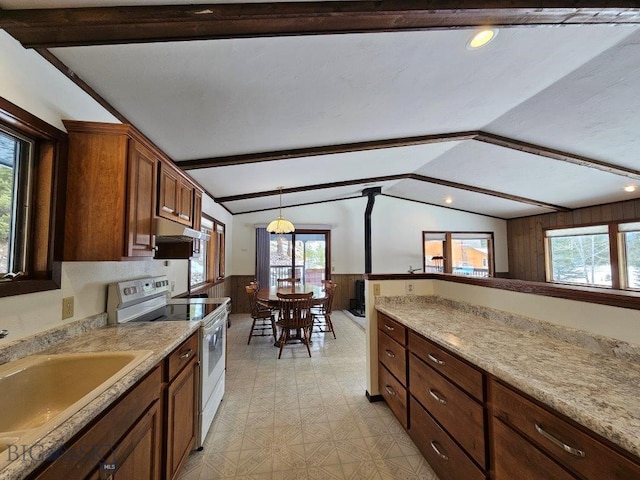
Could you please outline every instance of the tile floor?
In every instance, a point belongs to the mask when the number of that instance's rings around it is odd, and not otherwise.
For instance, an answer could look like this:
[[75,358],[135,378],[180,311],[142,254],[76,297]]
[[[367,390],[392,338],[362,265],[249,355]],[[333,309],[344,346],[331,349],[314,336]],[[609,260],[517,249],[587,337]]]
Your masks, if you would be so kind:
[[384,402],[369,403],[365,396],[365,339],[363,329],[341,312],[335,312],[333,316],[337,339],[328,334],[317,333],[313,334],[312,359],[303,345],[287,345],[279,361],[272,337],[254,337],[250,345],[246,345],[250,324],[249,315],[232,315],[232,324],[228,336],[228,361],[226,394],[208,434],[203,452],[192,452],[183,468],[178,480],[252,479],[268,480],[311,479],[323,480],[344,479],[389,480],[393,479],[438,480],[435,475]]

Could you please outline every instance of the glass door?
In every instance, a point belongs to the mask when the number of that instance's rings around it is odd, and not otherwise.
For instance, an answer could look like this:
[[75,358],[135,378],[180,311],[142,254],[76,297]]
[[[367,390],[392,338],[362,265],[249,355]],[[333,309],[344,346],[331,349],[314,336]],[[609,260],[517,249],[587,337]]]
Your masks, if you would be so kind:
[[269,234],[269,286],[276,286],[276,279],[289,277],[300,278],[303,284],[322,286],[322,281],[328,278],[329,267],[329,231],[305,231],[301,230],[290,234]]

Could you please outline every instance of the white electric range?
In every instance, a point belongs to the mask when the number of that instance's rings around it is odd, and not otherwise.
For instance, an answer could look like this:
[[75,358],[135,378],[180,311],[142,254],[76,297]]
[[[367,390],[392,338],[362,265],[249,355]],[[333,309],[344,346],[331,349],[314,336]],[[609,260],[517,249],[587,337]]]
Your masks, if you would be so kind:
[[224,394],[225,384],[226,332],[228,312],[230,307],[229,297],[217,298],[187,298],[173,299],[169,298],[169,282],[166,276],[157,276],[123,281],[109,284],[108,289],[107,311],[110,324],[119,324],[133,322],[170,321],[185,321],[200,322],[200,365],[198,417],[197,421],[199,429],[196,444],[196,449],[202,449],[203,443]]

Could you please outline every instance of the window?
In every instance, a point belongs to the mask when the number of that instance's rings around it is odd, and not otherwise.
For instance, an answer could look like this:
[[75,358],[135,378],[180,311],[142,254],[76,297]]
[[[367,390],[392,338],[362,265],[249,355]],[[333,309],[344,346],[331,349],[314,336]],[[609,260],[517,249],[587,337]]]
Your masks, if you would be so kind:
[[60,288],[60,263],[54,261],[62,250],[62,234],[64,199],[58,181],[64,177],[62,153],[66,140],[65,134],[0,97],[0,297]]
[[30,180],[32,167],[34,142],[6,128],[0,128],[0,278],[10,278],[16,275],[24,275],[26,269],[27,251],[27,243],[29,236],[29,225],[27,221],[30,213],[29,190],[31,186]]
[[547,281],[552,282],[621,289],[640,290],[640,221],[623,223],[613,222],[606,224],[564,228],[549,229],[545,231],[545,248]]
[[224,279],[225,271],[225,225],[208,216],[204,215],[201,222],[201,231],[209,236],[209,241],[198,240],[194,241],[194,253],[190,260],[190,283],[191,291],[192,289]]
[[461,275],[479,277],[486,277],[493,276],[494,255],[493,248],[493,234],[489,232],[423,232],[424,271],[436,273],[451,273]]
[[551,230],[547,230],[547,248],[549,265],[548,280],[554,282],[569,283],[612,287],[612,272],[610,256],[610,250],[608,226],[597,226]]
[[631,289],[640,289],[640,222],[634,222],[636,223],[619,224],[619,232],[623,255],[622,254],[621,262],[623,266],[622,273],[624,280],[623,285]]

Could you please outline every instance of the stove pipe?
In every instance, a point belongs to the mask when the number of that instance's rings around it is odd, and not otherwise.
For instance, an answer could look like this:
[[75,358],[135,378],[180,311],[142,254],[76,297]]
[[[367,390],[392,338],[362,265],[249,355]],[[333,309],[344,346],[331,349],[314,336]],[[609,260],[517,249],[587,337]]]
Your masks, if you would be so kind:
[[381,187],[371,187],[373,188],[368,188],[362,191],[362,196],[367,196],[368,200],[364,215],[365,225],[364,239],[365,245],[365,273],[371,273],[372,267],[371,229],[371,215],[375,201],[375,196],[381,194]]

